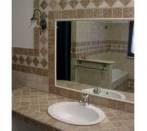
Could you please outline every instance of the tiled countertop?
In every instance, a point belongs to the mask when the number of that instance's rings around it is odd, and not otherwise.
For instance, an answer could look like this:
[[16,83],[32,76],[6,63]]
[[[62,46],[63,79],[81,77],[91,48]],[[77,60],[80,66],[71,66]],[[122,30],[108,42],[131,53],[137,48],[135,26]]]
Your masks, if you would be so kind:
[[[49,106],[54,103],[56,102],[67,101],[74,101],[74,100],[53,94],[49,94],[32,88],[22,87],[23,88],[14,89],[13,91],[12,106],[13,114],[17,116],[19,116],[19,118],[25,119],[26,123],[28,119],[28,121],[35,121],[39,124],[44,126],[44,130],[47,131],[133,131],[134,129],[134,114],[132,113],[122,111],[109,108],[101,106],[98,106],[105,112],[106,116],[106,119],[102,122],[95,125],[89,126],[77,126],[64,123],[56,120],[49,116],[47,111]],[[52,129],[48,127],[53,127]]]

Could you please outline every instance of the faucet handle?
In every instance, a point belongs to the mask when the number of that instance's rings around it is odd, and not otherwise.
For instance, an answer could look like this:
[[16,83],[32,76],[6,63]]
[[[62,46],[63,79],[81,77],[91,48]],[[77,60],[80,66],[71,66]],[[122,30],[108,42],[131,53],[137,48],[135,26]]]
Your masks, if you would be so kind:
[[96,94],[100,94],[101,92],[101,88],[97,87],[93,89],[93,92]]
[[81,104],[85,106],[88,105],[89,101],[89,95],[88,94],[84,92],[85,93],[82,93],[81,98],[82,99],[78,102],[83,103]]
[[82,94],[82,98],[88,98],[89,97],[88,93],[83,92]]

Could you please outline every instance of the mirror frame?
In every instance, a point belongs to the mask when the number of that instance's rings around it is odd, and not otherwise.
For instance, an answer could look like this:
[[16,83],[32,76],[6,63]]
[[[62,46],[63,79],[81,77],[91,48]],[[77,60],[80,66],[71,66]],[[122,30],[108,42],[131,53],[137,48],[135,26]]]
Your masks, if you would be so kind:
[[[76,100],[80,98],[81,93],[76,91],[58,87],[55,82],[55,33],[56,21],[63,20],[78,20],[97,19],[97,20],[102,19],[111,19],[130,20],[134,20],[134,6],[129,6],[131,7],[124,6],[126,7],[120,7],[112,8],[114,7],[106,8],[98,8],[100,7],[94,8],[77,9],[69,10],[63,9],[59,10],[53,9],[48,11],[48,72],[49,92],[52,93],[66,97],[74,99],[76,99]],[[112,100],[100,97],[97,96],[96,98],[93,96],[89,95],[92,103],[98,104],[102,104],[104,106],[108,106],[108,104],[110,105],[109,107],[126,111],[133,112],[134,110],[134,102],[126,102],[114,100]]]
[[[134,18],[80,18],[76,19],[55,19],[54,23],[55,23],[54,27],[55,29],[55,33],[54,31],[55,35],[54,33],[55,37],[54,39],[55,41],[54,45],[55,44],[54,58],[55,58],[54,64],[55,66],[55,72],[54,77],[55,75],[54,79],[55,77],[55,88],[59,88],[67,90],[76,92],[81,93],[81,91],[73,89],[67,88],[69,87],[65,87],[58,85],[57,84],[56,73],[57,73],[56,69],[57,65],[56,64],[57,60],[56,55],[56,50],[57,44],[55,43],[57,43],[56,39],[57,35],[57,26],[56,26],[58,21],[91,21],[91,20],[95,21],[93,20],[98,21],[111,21],[109,20],[114,21],[120,20],[118,21],[122,20],[123,21],[134,21]],[[134,104],[134,101],[124,100],[117,99],[104,97],[102,96],[97,96],[93,94],[88,94],[90,95],[98,97],[98,98],[100,97],[110,100],[108,99],[113,100],[129,103],[132,104]]]

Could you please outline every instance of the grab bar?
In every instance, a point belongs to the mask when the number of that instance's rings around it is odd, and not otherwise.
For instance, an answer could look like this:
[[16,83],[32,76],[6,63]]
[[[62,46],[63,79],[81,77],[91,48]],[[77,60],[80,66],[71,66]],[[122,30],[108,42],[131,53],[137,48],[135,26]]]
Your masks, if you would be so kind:
[[85,66],[78,64],[77,64],[74,66],[83,67],[84,68],[97,70],[107,71],[107,68],[106,67],[102,67],[98,68]]

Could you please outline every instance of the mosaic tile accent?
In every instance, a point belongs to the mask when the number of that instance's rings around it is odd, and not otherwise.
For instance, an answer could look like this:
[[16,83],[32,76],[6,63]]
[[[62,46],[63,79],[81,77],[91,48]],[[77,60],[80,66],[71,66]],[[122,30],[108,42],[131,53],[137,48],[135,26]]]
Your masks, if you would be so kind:
[[[114,4],[114,7],[123,7],[121,6],[127,7],[128,4],[134,4],[130,2],[132,2],[132,0],[56,0],[58,1],[54,0],[50,0],[48,8],[49,6],[50,8],[50,10],[65,10],[80,9],[93,9],[98,7],[103,8],[111,8]],[[43,9],[47,8],[47,4],[45,4],[44,0],[43,0],[41,4],[43,5],[41,6]]]
[[19,59],[20,63],[23,64],[25,60],[23,56],[20,56]]
[[13,62],[16,63],[18,59],[16,55],[13,55],[12,58]]
[[44,67],[46,67],[48,63],[47,63],[46,59],[42,59],[41,61],[41,65]]
[[126,6],[131,0],[120,0],[120,2]]
[[106,3],[111,7],[116,1],[117,0],[105,0]]
[[[111,8],[114,4],[114,7],[127,7],[128,4],[133,4],[132,0],[50,0],[48,8],[49,6],[50,8],[50,10],[65,10],[80,9],[93,9],[98,7],[103,8]],[[132,6],[134,5],[130,5],[128,6]],[[42,3],[44,3],[43,1]],[[46,6],[46,4],[44,5]],[[46,8],[48,7],[44,7]]]
[[40,39],[40,41],[42,44],[46,44],[47,43],[47,39],[45,35],[43,34]]
[[32,62],[32,61],[30,57],[28,55],[26,58],[26,62],[29,66]]
[[48,52],[47,51],[45,47],[43,47],[40,51],[43,56],[46,56]]
[[55,9],[58,4],[56,0],[51,0],[49,3],[50,8],[53,10]]
[[33,64],[36,66],[38,66],[39,62],[39,61],[36,56],[33,60]]
[[70,2],[69,3],[72,8],[75,8],[78,3],[78,0],[70,0]]
[[100,6],[103,2],[105,0],[92,0],[92,1],[96,6]]
[[67,4],[67,0],[61,0],[59,3],[59,4],[63,10],[65,8]]
[[43,0],[41,4],[40,5],[43,10],[47,8],[48,4],[46,1],[47,0]]
[[25,55],[34,56],[38,56],[39,55],[39,51],[36,49],[24,49],[26,48],[13,47],[12,49],[12,53],[16,55],[16,54],[19,55]]
[[[134,0],[50,0],[48,6],[45,8],[49,7],[49,10],[66,10],[81,9],[92,9],[96,8],[95,9],[100,7],[101,8],[105,8],[118,7],[116,8],[127,7],[129,4],[130,8],[132,5],[132,7],[134,6],[132,1]],[[41,3],[41,4],[44,3],[44,0]]]
[[30,73],[35,74],[46,76],[48,76],[48,70],[46,69],[39,68],[33,67],[29,67],[24,65],[12,64],[12,70],[16,70],[22,72]]
[[81,0],[80,3],[86,8],[90,2],[90,0]]

